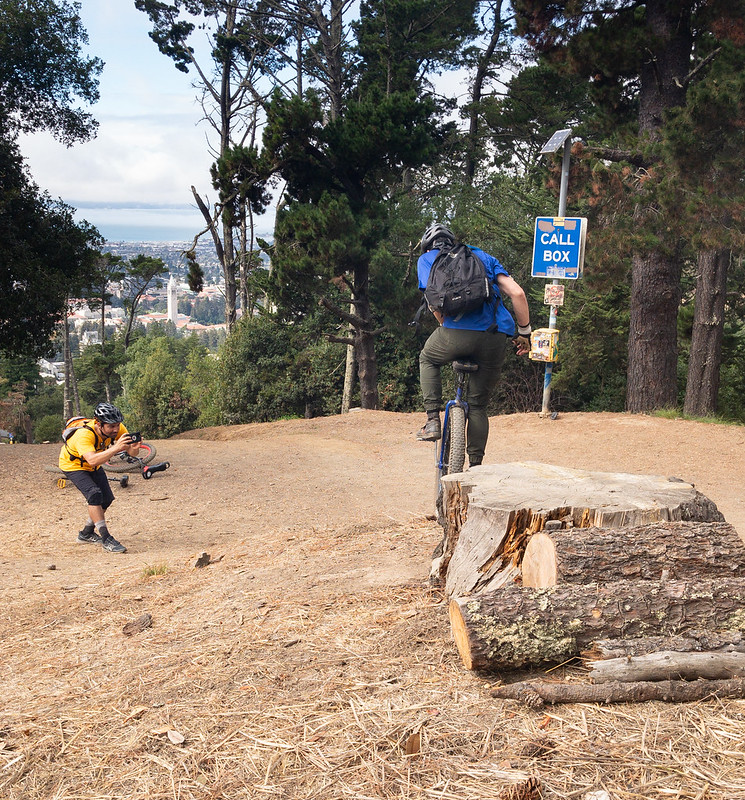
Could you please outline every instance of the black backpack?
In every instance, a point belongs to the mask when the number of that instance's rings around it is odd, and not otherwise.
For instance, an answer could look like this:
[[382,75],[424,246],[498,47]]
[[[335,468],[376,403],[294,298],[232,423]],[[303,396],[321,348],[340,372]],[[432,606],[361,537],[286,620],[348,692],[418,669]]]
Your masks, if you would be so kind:
[[424,295],[425,300],[429,308],[446,316],[460,318],[465,314],[479,309],[493,297],[493,290],[482,261],[470,248],[460,243],[450,248],[442,248],[432,264]]

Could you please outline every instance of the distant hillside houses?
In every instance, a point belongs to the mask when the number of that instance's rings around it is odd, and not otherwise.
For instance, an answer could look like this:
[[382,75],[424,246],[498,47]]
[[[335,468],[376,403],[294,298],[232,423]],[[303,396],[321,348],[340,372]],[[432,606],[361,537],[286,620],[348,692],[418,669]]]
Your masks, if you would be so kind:
[[[166,285],[152,289],[142,296],[141,301],[149,305],[166,305],[167,312],[153,311],[135,315],[135,322],[147,328],[150,324],[172,321],[178,330],[193,331],[226,330],[226,324],[205,325],[194,320],[190,316],[177,311],[178,296],[188,295],[193,299],[203,299],[214,300],[223,298],[223,291],[220,285],[213,284],[204,287],[203,291],[197,294],[191,292],[186,283],[178,283],[173,275]],[[81,348],[90,344],[100,344],[98,329],[94,330],[82,330],[92,324],[100,325],[101,316],[100,309],[92,310],[83,299],[75,302],[74,309],[68,316],[68,322],[75,331],[81,334]],[[124,308],[106,305],[104,312],[104,323],[107,328],[116,331],[123,328],[127,321],[127,314]],[[111,294],[121,300],[127,291],[121,283],[115,283],[108,288]]]

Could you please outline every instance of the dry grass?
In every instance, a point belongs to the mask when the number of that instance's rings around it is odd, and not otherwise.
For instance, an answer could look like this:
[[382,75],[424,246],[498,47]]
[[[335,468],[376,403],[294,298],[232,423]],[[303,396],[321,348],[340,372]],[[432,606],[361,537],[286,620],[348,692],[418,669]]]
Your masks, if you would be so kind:
[[[0,723],[0,796],[5,800],[59,800],[257,798],[443,800],[516,800],[532,798],[583,798],[590,792],[606,791],[612,800],[631,798],[745,799],[745,702],[600,707],[586,704],[536,711],[488,696],[494,681],[465,671],[450,639],[445,605],[435,591],[419,584],[331,591],[323,582],[270,591],[256,581],[249,554],[237,550],[206,570],[170,563],[166,575],[145,577],[133,567],[107,583],[39,589],[38,603],[19,604],[0,621],[0,673],[4,689]],[[404,537],[421,536],[421,525],[354,533],[355,546],[384,548]],[[352,547],[350,534],[316,530],[306,548]],[[148,610],[154,626],[132,637],[123,636],[122,626]],[[7,610],[14,602],[7,589],[1,596]]]

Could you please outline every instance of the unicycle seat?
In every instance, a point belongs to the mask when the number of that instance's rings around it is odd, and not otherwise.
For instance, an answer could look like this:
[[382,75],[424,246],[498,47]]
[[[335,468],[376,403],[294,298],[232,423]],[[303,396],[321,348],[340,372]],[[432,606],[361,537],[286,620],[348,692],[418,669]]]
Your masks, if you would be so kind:
[[457,360],[452,363],[453,368],[456,372],[471,373],[477,371],[479,368],[478,364],[473,362],[467,361],[461,361]]

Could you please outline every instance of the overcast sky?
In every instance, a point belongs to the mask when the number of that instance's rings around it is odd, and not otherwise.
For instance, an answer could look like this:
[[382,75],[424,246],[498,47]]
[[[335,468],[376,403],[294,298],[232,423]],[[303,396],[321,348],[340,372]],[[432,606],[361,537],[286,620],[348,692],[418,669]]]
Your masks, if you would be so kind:
[[[189,241],[203,226],[203,220],[196,208],[189,188],[193,185],[212,202],[216,194],[210,185],[209,170],[213,158],[209,153],[206,136],[212,131],[203,120],[197,91],[192,85],[192,76],[177,71],[171,60],[161,54],[148,35],[150,28],[148,17],[135,9],[133,0],[81,0],[81,18],[90,38],[87,53],[106,62],[100,80],[100,101],[89,109],[100,124],[95,140],[67,149],[45,133],[22,138],[20,146],[38,186],[77,209],[77,218],[89,220],[109,241]],[[272,231],[272,208],[257,224],[257,233],[265,235]],[[451,88],[459,82],[457,75],[447,74],[442,80]]]
[[[200,121],[202,114],[190,76],[177,71],[171,60],[161,54],[148,35],[149,19],[134,8],[133,0],[82,0],[81,16],[90,38],[88,53],[106,62],[100,81],[100,101],[89,109],[100,124],[96,140],[67,149],[44,133],[22,139],[21,148],[37,184],[79,210],[78,217],[92,222],[109,240],[132,239],[160,240],[190,238],[203,224],[189,189],[192,184],[213,199],[214,192],[208,182],[211,159],[206,146],[207,125]],[[146,206],[166,206],[159,209]]]

